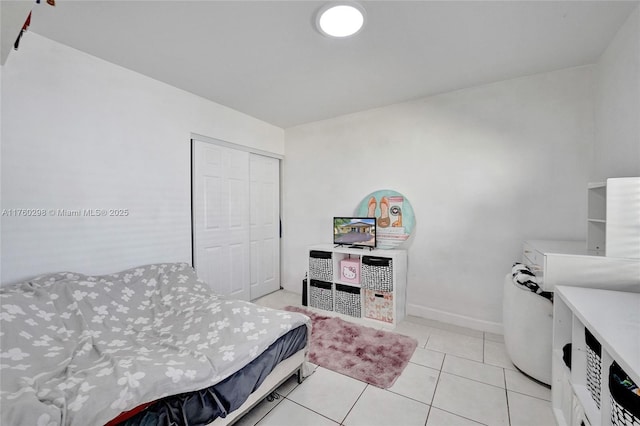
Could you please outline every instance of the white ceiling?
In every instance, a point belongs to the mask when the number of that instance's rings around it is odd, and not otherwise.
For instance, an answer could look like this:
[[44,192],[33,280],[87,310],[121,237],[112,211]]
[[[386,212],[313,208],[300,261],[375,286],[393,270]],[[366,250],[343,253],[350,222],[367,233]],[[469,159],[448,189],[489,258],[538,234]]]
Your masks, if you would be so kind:
[[49,7],[44,0],[34,7],[31,31],[227,106],[283,128],[462,88],[553,70],[594,63],[639,2],[625,1],[360,1],[367,13],[366,27],[352,39],[328,39],[314,29],[315,13],[326,1],[82,1],[56,0],[56,7]]

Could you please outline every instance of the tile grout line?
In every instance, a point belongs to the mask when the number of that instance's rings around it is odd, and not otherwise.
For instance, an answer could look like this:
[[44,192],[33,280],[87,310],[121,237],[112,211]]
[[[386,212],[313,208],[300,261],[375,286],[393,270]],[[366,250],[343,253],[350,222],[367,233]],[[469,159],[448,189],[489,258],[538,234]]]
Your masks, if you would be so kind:
[[344,423],[344,422],[351,412],[364,393],[366,389],[371,385],[367,383],[361,392],[358,396],[358,397],[345,415],[339,423],[341,425],[345,424]]
[[[253,426],[256,426],[266,417],[282,402],[287,398],[284,396],[283,395],[280,401],[279,401],[275,404],[262,416],[254,423],[253,422]],[[255,408],[258,406],[256,405],[254,408]],[[243,416],[239,418],[242,419],[240,418],[245,417]]]
[[507,416],[508,424],[511,425],[511,420],[509,402],[508,392],[506,378],[506,372],[504,368],[503,369],[503,374],[505,395],[507,414]]
[[[278,392],[279,388],[283,386],[287,382],[283,382],[278,388],[273,391],[281,398],[275,398],[279,400],[273,406],[268,409],[266,413],[259,418],[253,425],[254,426],[258,425],[262,420],[266,417],[282,402],[286,399],[289,399],[286,397],[294,391],[300,384],[295,384],[297,385],[285,395]],[[250,411],[254,410],[262,401],[256,405]],[[268,400],[266,396],[263,401]],[[249,412],[245,413],[248,414]]]
[[433,401],[434,401],[440,379],[442,373],[442,369],[444,362],[444,356],[443,359],[440,370],[438,372],[438,377],[437,377],[433,392],[432,397],[429,404],[428,403],[429,408],[426,420],[425,421],[425,426],[426,426],[427,423],[431,414],[431,411],[433,407]]
[[517,394],[532,398],[551,404],[551,400],[550,400],[536,396],[525,393],[524,392],[511,389],[506,389],[509,391],[513,393],[517,393]]
[[[428,405],[427,417],[426,418],[424,424],[424,426],[427,426],[428,420],[431,413],[431,411],[433,407],[430,405]],[[435,394],[435,391],[434,392]]]
[[[418,403],[429,406],[429,403],[422,401],[416,399],[397,392],[396,391],[392,391],[388,389],[383,389],[383,390],[388,392],[393,393],[393,394]],[[435,387],[434,389],[434,394],[435,392]]]
[[291,399],[287,398],[284,398],[291,402],[299,406],[316,414],[327,419],[336,424],[340,425],[343,423],[340,423],[333,419],[325,415],[295,401]]
[[457,417],[459,417],[484,426],[491,426],[486,423],[481,422],[476,419],[470,418],[444,409],[439,407],[432,407]]
[[[436,392],[442,373],[449,374],[466,379],[473,380],[465,377],[456,375],[443,371],[444,363],[446,356],[451,354],[446,354],[442,362],[441,369],[439,373],[435,388],[434,387],[434,392],[432,397],[427,419],[424,426],[428,421],[429,417],[431,414],[431,410],[434,408],[433,401],[434,401]],[[452,415],[466,419],[474,422],[480,424],[487,426],[485,423],[480,422],[477,420],[466,417],[459,414],[454,413],[439,407],[435,407],[439,410],[443,411]],[[478,383],[483,383],[482,381]],[[451,355],[454,356],[456,355]]]
[[501,387],[495,384],[489,383],[462,375],[446,371],[442,371],[442,373],[457,377],[471,381],[500,389],[506,389],[506,387]]

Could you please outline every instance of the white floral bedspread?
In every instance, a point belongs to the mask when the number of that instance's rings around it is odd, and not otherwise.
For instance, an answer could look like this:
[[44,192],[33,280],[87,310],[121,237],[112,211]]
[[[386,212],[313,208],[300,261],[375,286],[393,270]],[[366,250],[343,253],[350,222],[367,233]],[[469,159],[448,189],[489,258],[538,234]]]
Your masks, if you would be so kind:
[[165,396],[201,389],[213,385],[248,363],[289,330],[303,324],[310,326],[308,318],[299,314],[265,308],[246,302],[226,299],[213,293],[204,283],[198,280],[193,269],[188,264],[157,264],[136,268],[112,275],[89,276],[73,273],[56,273],[0,289],[0,424],[44,426],[62,425],[103,425],[123,412]]

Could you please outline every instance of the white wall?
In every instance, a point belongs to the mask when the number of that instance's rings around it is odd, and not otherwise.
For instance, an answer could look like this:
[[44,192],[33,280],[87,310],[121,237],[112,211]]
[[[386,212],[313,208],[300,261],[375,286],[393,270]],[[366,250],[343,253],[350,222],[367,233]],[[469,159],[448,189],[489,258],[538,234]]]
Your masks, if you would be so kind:
[[[2,133],[2,103],[0,97],[0,189],[2,186],[2,151],[1,147]],[[2,270],[2,245],[0,240],[0,282],[1,284]],[[0,65],[0,95],[2,92],[2,76],[4,67]],[[0,212],[2,211],[3,205],[1,191],[0,192]],[[2,234],[2,218],[0,215],[0,239]]]
[[31,208],[44,209],[129,209],[128,217],[2,217],[2,284],[43,273],[64,270],[95,274],[112,272],[148,262],[191,261],[190,159],[190,135],[194,133],[282,155],[284,151],[284,130],[235,111],[28,32],[22,41],[20,50],[11,54],[2,70],[2,208],[7,209]]
[[501,331],[502,282],[513,262],[520,259],[522,241],[526,239],[585,239],[586,208],[585,195],[593,141],[593,86],[592,67],[587,66],[476,87],[288,129],[285,133],[284,187],[283,192],[284,228],[285,288],[299,292],[306,265],[305,248],[311,244],[332,242],[331,218],[335,215],[350,215],[366,194],[379,189],[392,189],[404,194],[415,210],[417,226],[409,249],[408,291],[408,313],[493,331]]
[[640,176],[640,5],[635,10],[621,28],[598,62],[596,69],[596,133],[593,165],[590,177],[592,181],[601,181],[610,177]]

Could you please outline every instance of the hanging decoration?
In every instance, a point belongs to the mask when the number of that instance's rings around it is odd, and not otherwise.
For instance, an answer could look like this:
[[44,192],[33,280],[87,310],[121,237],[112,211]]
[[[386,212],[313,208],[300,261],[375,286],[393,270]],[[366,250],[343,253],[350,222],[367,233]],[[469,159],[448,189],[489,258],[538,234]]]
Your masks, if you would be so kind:
[[14,43],[14,48],[16,51],[19,47],[20,42],[23,35],[27,30],[31,22],[31,12],[29,12],[29,14],[15,42]]
[[[22,28],[19,33],[17,38],[14,43],[14,50],[18,50],[21,39],[23,35],[27,30],[31,23],[31,20],[32,12],[29,12],[29,14]],[[55,0],[47,0],[47,4],[52,5],[50,6],[55,6]],[[39,4],[41,0],[36,0],[36,3]]]

